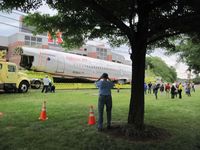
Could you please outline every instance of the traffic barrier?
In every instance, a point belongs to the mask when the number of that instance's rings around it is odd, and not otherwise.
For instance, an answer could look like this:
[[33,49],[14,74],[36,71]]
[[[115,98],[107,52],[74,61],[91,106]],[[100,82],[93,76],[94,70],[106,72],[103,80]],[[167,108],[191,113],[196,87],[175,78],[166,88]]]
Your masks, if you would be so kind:
[[91,104],[90,108],[88,120],[88,125],[93,125],[97,122],[96,121],[94,114],[93,106]]
[[42,110],[40,114],[39,120],[44,121],[48,119],[46,112],[46,101],[43,102]]
[[[55,86],[57,90],[66,89],[97,89],[97,88],[94,83],[54,83]],[[119,85],[120,89],[132,88],[131,87],[131,85],[129,84],[121,84]],[[117,85],[116,85],[113,87],[117,89]]]

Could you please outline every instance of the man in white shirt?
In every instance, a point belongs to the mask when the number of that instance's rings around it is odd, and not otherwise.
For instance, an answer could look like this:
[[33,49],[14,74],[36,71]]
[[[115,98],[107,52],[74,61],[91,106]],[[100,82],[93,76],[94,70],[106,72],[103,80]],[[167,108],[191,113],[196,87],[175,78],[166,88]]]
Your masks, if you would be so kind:
[[44,86],[43,84],[42,94],[44,91],[44,89],[46,94],[48,92],[48,88],[51,81],[48,77],[48,76],[47,74],[43,80],[43,82]]

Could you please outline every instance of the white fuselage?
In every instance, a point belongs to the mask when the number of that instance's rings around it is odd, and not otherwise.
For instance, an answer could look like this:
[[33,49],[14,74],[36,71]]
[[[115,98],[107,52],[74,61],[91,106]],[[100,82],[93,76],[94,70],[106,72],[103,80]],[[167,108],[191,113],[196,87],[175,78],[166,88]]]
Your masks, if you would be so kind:
[[104,72],[108,73],[109,77],[114,80],[123,80],[130,81],[131,79],[131,66],[102,60],[79,55],[62,52],[46,49],[31,48],[23,47],[22,50],[23,48],[22,56],[33,56],[33,59],[32,64],[30,69],[38,71],[41,71],[49,73],[54,75],[54,76],[66,78],[72,78],[76,77],[79,78],[83,78],[91,80],[95,80],[101,76]]

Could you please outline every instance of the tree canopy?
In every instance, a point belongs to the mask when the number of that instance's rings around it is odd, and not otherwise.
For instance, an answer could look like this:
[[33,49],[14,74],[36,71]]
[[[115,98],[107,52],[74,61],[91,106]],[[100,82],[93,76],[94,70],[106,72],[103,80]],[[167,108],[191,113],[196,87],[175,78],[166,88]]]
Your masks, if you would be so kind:
[[193,70],[193,71],[197,76],[200,72],[200,64],[199,60],[200,56],[200,38],[198,34],[194,34],[190,35],[186,35],[176,38],[172,40],[174,44],[174,48],[172,49],[168,49],[168,54],[171,54],[178,53],[180,57],[180,60],[184,62],[189,66],[188,69],[189,70]]
[[[49,7],[58,11],[58,15],[51,16],[48,14],[40,15],[40,13],[35,13],[26,17],[25,22],[30,25],[36,26],[36,32],[48,31],[53,32],[59,30],[63,32],[63,37],[67,43],[71,43],[76,46],[76,44],[81,45],[85,39],[100,38],[108,38],[113,44],[118,45],[124,43],[128,43],[128,39],[133,33],[136,39],[136,34],[140,25],[138,13],[144,14],[148,17],[147,24],[147,44],[150,45],[156,42],[161,44],[166,43],[166,38],[177,34],[195,31],[199,31],[199,21],[193,21],[199,19],[199,0],[170,0],[166,1],[162,0],[152,0],[148,1],[144,0],[126,0],[122,2],[118,0],[72,0],[74,1],[69,0],[59,1],[45,0]],[[42,0],[29,0],[31,1],[23,0],[16,1],[8,0],[2,0],[0,6],[1,9],[19,9],[27,13],[31,9],[36,9],[42,5]]]
[[[75,44],[83,43],[84,39],[93,38],[107,38],[114,44],[126,43],[131,47],[130,56],[132,63],[132,84],[128,118],[128,124],[131,124],[138,129],[144,129],[144,86],[145,60],[147,47],[150,46],[168,45],[167,38],[175,35],[187,33],[198,32],[200,31],[200,0],[118,0],[65,0],[61,1],[57,0],[44,0],[52,8],[57,10],[58,14],[54,16],[34,14],[29,16],[29,24],[36,26],[38,31],[54,31],[59,30],[63,33],[64,41],[70,41]],[[35,9],[42,4],[42,0],[0,0],[0,9],[19,9],[27,12],[31,9]]]

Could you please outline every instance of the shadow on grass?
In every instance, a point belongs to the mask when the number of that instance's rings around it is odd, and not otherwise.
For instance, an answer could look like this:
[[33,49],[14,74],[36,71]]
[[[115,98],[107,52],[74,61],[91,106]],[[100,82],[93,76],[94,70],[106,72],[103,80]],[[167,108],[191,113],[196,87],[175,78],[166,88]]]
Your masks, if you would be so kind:
[[168,140],[172,136],[167,130],[148,125],[145,125],[145,127],[143,130],[139,130],[135,129],[133,125],[123,124],[118,123],[120,124],[113,123],[111,129],[106,129],[102,130],[102,133],[107,134],[116,138],[124,139],[130,142],[160,142]]

